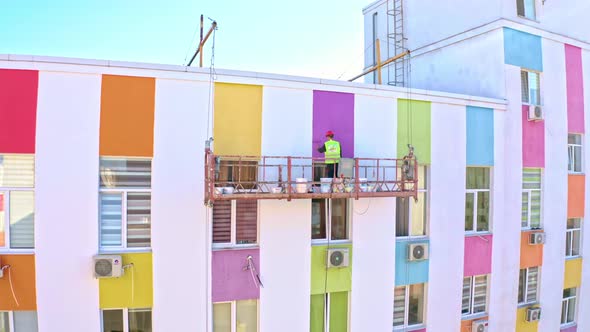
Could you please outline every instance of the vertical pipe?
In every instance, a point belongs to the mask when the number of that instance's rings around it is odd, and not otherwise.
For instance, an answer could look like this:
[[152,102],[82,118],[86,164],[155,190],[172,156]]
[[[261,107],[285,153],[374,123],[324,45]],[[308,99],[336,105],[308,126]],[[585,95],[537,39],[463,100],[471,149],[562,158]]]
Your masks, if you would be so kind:
[[202,67],[203,61],[203,54],[202,50],[203,38],[203,29],[204,21],[203,16],[201,13],[200,22],[200,38],[199,47],[200,59],[199,64],[200,62],[200,67]]
[[359,184],[360,178],[359,162],[358,158],[354,158],[355,162],[355,167],[354,165],[355,170],[354,175],[355,173],[355,187],[356,197],[357,201],[359,199],[360,183]]
[[288,182],[287,180],[288,186],[288,199],[286,200],[290,201],[291,200],[292,186],[292,163],[291,157],[286,157],[288,158],[287,162],[288,172]]

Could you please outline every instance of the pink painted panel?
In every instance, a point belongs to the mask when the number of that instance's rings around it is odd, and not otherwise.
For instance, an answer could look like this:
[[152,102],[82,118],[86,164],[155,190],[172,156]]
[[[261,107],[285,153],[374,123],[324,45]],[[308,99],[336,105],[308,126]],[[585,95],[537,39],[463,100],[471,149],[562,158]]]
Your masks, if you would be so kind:
[[259,299],[259,289],[253,279],[249,270],[244,271],[247,261],[248,255],[252,255],[256,270],[260,271],[259,249],[245,249],[241,250],[225,250],[213,251],[212,256],[212,302],[218,302],[251,299]]
[[566,328],[559,330],[562,332],[577,332],[577,326],[574,326]]
[[543,168],[545,159],[545,148],[544,121],[528,121],[528,113],[529,105],[523,105],[522,110],[522,145],[523,167],[528,167]]
[[567,99],[568,128],[568,132],[573,133],[584,133],[584,93],[583,80],[582,55],[581,48],[565,44],[566,75]]
[[464,269],[464,276],[471,276],[491,273],[492,251],[493,235],[485,235],[483,236],[468,236],[465,238]]
[[[38,71],[2,69],[0,71],[0,153],[35,153],[36,116],[37,106],[38,82]],[[64,122],[69,119],[63,119]]]
[[334,140],[339,141],[341,145],[343,158],[354,158],[354,94],[328,91],[313,90],[313,138],[313,146],[312,157],[324,157],[323,153],[319,153],[316,149],[326,141],[325,133],[329,130],[335,133]]

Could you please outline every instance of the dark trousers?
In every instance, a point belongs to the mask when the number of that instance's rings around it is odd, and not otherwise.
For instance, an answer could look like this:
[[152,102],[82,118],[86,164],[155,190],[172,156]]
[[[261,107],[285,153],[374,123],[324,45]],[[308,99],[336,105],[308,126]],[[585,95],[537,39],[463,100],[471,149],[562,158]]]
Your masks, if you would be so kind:
[[327,178],[333,178],[338,176],[338,168],[339,164],[338,163],[335,163],[331,164],[326,164],[326,174],[325,174]]

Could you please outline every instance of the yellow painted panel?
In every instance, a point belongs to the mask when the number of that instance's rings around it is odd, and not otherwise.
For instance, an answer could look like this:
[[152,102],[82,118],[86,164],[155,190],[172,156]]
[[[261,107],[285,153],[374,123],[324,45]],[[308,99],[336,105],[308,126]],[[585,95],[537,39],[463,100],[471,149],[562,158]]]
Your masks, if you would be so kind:
[[153,292],[152,253],[134,253],[132,254],[122,254],[123,264],[134,264],[133,268],[126,269],[123,277],[119,278],[110,278],[100,279],[99,284],[100,308],[145,308],[152,307],[153,301]]
[[[215,83],[214,112],[214,128],[213,133],[215,154],[220,155],[235,155],[258,156],[261,154],[262,101],[262,86],[254,85],[231,84],[225,83]],[[290,125],[286,123],[276,125]]]
[[526,319],[526,312],[528,307],[522,307],[524,308],[519,308],[517,311],[516,332],[537,332],[538,330],[538,321],[534,322],[527,322]]
[[564,289],[575,287],[579,287],[581,285],[582,267],[582,258],[566,260],[565,266],[564,285]]

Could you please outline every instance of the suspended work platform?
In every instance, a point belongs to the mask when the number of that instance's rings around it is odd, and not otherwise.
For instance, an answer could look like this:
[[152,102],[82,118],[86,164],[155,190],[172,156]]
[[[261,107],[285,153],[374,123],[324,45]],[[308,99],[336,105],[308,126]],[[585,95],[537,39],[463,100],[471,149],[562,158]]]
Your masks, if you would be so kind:
[[331,178],[326,177],[328,166],[324,158],[284,156],[241,156],[215,155],[208,148],[205,153],[205,204],[220,200],[267,199],[281,199],[344,198],[387,197],[410,197],[417,198],[418,186],[418,164],[412,153],[402,159],[387,159],[367,158],[341,159],[338,168],[338,173]]

